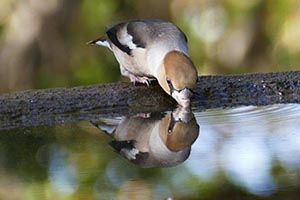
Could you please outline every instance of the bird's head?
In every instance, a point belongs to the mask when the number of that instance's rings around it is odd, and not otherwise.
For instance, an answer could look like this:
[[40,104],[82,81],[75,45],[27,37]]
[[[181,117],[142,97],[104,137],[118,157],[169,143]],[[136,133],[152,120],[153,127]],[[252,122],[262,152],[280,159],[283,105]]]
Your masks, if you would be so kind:
[[158,80],[160,84],[164,91],[171,95],[181,106],[186,107],[190,107],[190,99],[193,93],[193,90],[196,86],[197,81],[198,77],[196,68],[188,56],[181,52],[177,51],[171,51],[165,55],[162,65],[160,69],[161,70],[158,74]]

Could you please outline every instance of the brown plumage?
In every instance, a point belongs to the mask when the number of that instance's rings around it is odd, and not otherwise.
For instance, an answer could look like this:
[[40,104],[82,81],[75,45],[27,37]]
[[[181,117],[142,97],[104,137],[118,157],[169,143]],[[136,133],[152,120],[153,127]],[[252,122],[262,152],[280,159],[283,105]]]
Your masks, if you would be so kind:
[[149,78],[156,78],[163,89],[175,99],[181,106],[188,107],[190,104],[190,98],[192,95],[192,90],[195,88],[197,80],[197,71],[194,65],[188,56],[187,39],[184,33],[172,23],[159,20],[133,20],[131,21],[125,22],[110,26],[106,31],[106,36],[89,42],[88,44],[95,44],[105,46],[112,50],[116,58],[120,65],[121,74],[129,77],[132,82],[140,82],[149,85],[150,81]]

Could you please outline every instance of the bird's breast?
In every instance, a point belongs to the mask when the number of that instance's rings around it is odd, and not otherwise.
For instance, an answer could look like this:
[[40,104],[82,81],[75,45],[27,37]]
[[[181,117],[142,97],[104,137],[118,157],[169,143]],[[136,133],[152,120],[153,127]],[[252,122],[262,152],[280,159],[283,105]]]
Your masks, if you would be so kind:
[[153,76],[153,71],[151,65],[149,65],[147,57],[147,50],[143,48],[137,48],[133,50],[132,49],[131,55],[129,55],[120,50],[116,47],[114,47],[113,50],[115,56],[120,65],[130,72],[136,75],[141,76]]

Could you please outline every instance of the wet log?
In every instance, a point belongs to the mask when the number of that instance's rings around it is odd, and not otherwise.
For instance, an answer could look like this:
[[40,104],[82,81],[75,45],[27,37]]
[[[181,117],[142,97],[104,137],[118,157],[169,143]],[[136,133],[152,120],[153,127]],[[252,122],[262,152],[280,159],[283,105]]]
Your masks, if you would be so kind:
[[[137,113],[142,112],[155,112],[174,109],[176,106],[176,102],[162,90],[155,80],[149,87],[139,84],[134,86],[130,83],[115,83],[99,85],[82,86],[71,88],[62,88],[35,90],[18,92],[0,95],[0,129],[13,128],[23,126],[32,126],[45,124],[60,123],[72,121],[87,120],[94,119],[100,116],[110,116],[110,117]],[[220,107],[224,108],[229,107],[253,105],[259,106],[264,105],[288,103],[300,103],[300,71],[294,71],[292,72],[281,72],[261,74],[226,75],[212,76],[200,76],[192,101],[192,106],[193,110],[198,111]]]

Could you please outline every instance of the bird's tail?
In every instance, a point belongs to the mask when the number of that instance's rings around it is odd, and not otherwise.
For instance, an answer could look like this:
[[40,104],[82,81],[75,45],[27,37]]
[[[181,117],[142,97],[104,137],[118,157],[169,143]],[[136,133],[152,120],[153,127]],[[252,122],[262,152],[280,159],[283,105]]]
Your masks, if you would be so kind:
[[85,44],[92,45],[97,45],[104,46],[110,49],[111,49],[110,43],[109,42],[105,36],[98,38],[90,41]]

